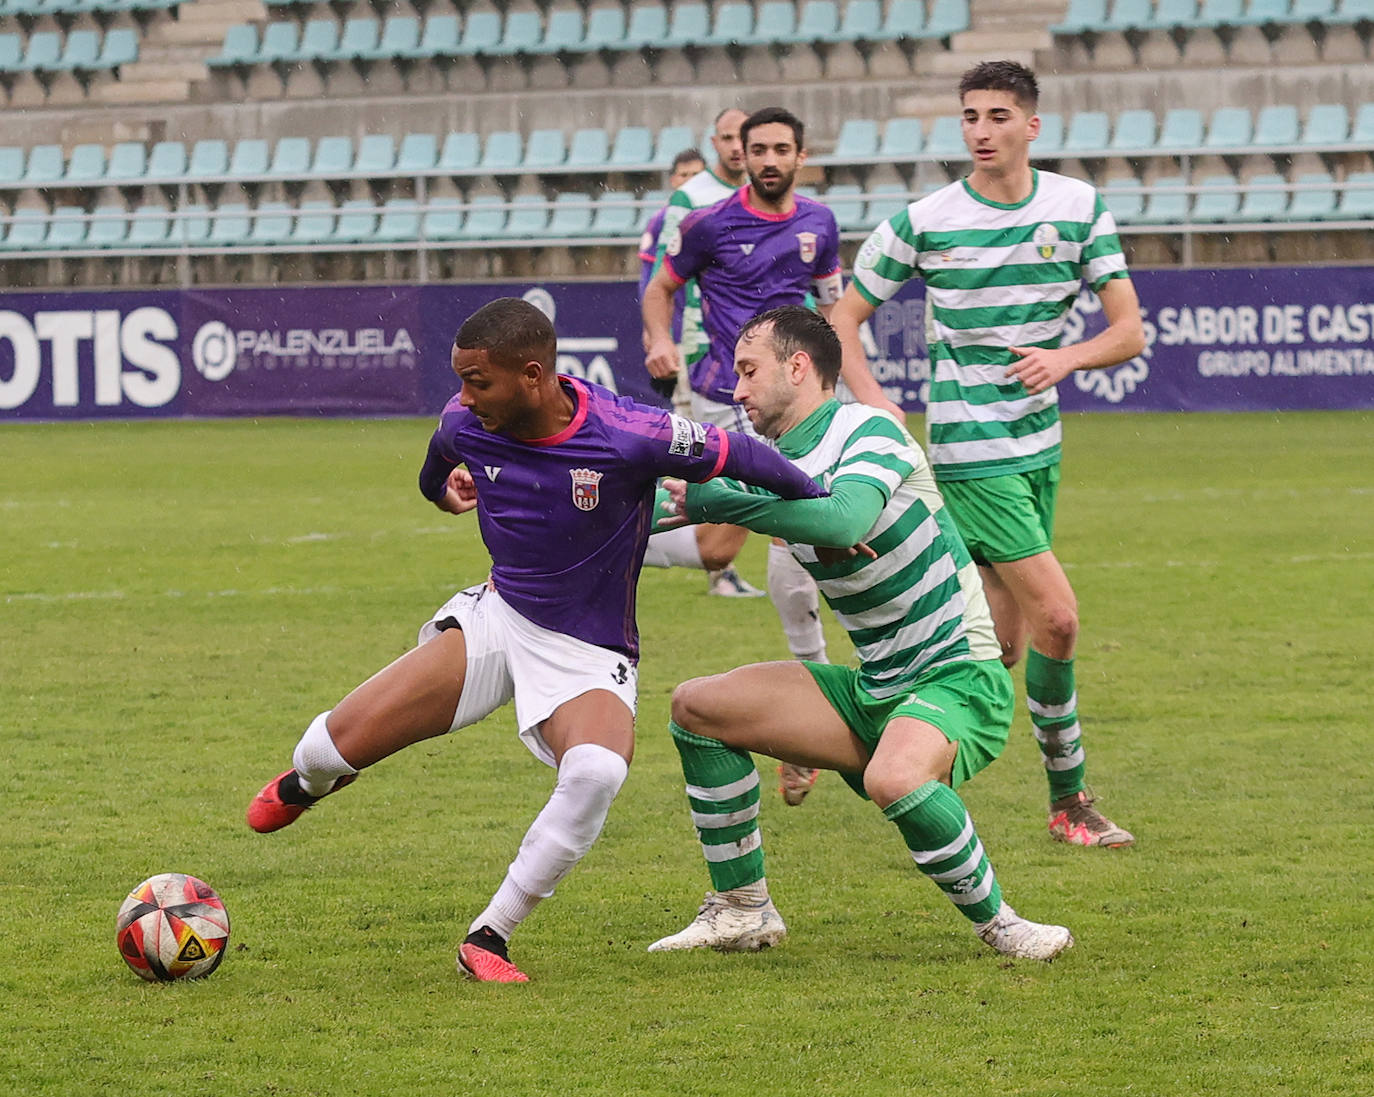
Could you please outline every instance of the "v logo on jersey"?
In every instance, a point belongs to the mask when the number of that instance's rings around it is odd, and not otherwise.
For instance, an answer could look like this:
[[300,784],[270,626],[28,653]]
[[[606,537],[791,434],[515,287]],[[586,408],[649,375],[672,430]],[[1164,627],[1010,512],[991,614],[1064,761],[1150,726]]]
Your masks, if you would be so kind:
[[755,245],[751,243],[746,244],[742,243],[739,245],[742,252],[745,256],[751,255],[755,247]]
[[495,482],[502,470],[502,466],[483,465],[484,470],[489,480]]

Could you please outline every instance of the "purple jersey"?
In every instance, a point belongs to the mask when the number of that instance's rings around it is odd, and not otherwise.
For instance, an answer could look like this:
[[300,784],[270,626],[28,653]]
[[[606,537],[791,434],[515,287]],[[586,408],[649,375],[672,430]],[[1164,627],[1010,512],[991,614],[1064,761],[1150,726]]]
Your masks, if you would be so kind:
[[839,230],[832,211],[822,203],[797,195],[791,214],[768,213],[750,206],[748,185],[717,204],[687,214],[675,236],[667,241],[665,265],[679,284],[695,278],[701,294],[704,327],[709,339],[709,350],[692,368],[691,384],[694,391],[720,403],[732,403],[735,382],[733,352],[742,326],[760,313],[784,305],[801,305],[812,292],[818,304],[829,305],[838,300],[842,283],[839,256]]
[[[638,298],[642,303],[645,290],[656,268],[657,251],[667,209],[664,207],[656,212],[647,223],[640,240],[638,256],[641,264]],[[671,330],[674,343],[681,340],[683,311],[685,303],[681,294],[675,294]]]
[[766,444],[620,397],[605,388],[568,377],[559,377],[576,410],[567,428],[548,438],[526,441],[486,430],[455,394],[442,414],[420,474],[420,491],[431,500],[442,498],[450,471],[465,464],[477,486],[477,512],[482,538],[492,558],[492,580],[506,602],[534,624],[638,658],[635,591],[652,522],[656,478],[668,475],[699,483],[721,474],[756,484],[786,498],[822,497],[826,492]]

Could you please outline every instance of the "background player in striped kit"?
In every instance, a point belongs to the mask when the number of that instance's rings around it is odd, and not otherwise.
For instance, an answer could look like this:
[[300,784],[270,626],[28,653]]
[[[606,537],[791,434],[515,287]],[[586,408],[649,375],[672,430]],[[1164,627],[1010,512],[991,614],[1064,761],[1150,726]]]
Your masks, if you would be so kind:
[[[1102,368],[1129,360],[1145,347],[1139,307],[1111,214],[1090,184],[1030,167],[1030,145],[1039,132],[1036,77],[1017,62],[983,62],[964,74],[960,84],[964,140],[975,164],[970,175],[906,207],[877,228],[857,253],[853,281],[831,317],[844,347],[844,379],[859,397],[876,389],[859,340],[859,326],[907,280],[919,276],[926,282],[932,385],[926,417],[930,455],[937,480],[973,557],[979,563],[1007,667],[1027,654],[1026,683],[1030,713],[1049,781],[1048,828],[1054,839],[1083,846],[1123,847],[1133,843],[1133,836],[1098,811],[1087,789],[1073,666],[1079,620],[1074,592],[1051,547],[1059,471],[1061,433],[1055,384],[1076,370]],[[1059,346],[1066,318],[1084,280],[1098,293],[1109,327],[1093,338],[1072,346]]]
[[793,306],[769,311],[743,327],[734,358],[738,396],[759,433],[777,440],[782,453],[831,490],[829,498],[791,503],[722,483],[705,487],[670,482],[679,507],[693,520],[722,517],[780,537],[813,577],[857,648],[858,669],[805,662],[755,664],[680,685],[673,695],[670,730],[681,757],[691,807],[714,889],[688,927],[649,946],[651,951],[710,947],[729,951],[757,949],[777,943],[787,932],[768,895],[758,821],[758,776],[748,752],[756,749],[796,764],[836,769],[895,824],[919,869],[942,889],[985,942],[1005,955],[1048,960],[1073,943],[1068,929],[1025,921],[1002,900],[1000,886],[956,788],[993,760],[1005,746],[1014,700],[975,567],[948,517],[923,453],[902,425],[885,411],[833,398],[842,352],[832,328],[811,310]]
[[442,509],[458,515],[474,509],[492,564],[489,581],[459,592],[421,628],[420,643],[312,721],[295,749],[292,768],[270,781],[251,802],[246,821],[259,833],[283,829],[323,798],[353,781],[359,771],[414,743],[474,724],[513,699],[521,741],[558,775],[550,798],[527,832],[507,875],[487,907],[473,921],[458,954],[459,971],[484,982],[528,981],[507,955],[508,937],[588,851],[601,830],[633,756],[638,650],[634,595],[644,549],[654,523],[655,479],[669,474],[708,479],[724,470],[798,498],[823,494],[813,481],[760,441],[690,421],[555,372],[556,338],[551,322],[528,301],[503,297],[480,308],[458,329],[451,358],[462,387],[444,409],[419,476],[420,492]]

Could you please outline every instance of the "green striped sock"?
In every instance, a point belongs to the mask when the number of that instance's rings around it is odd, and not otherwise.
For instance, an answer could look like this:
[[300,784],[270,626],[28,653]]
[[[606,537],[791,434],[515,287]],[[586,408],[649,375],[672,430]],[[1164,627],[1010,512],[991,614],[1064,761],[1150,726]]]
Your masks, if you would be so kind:
[[884,816],[896,825],[921,872],[935,882],[966,918],[975,923],[990,922],[999,909],[1002,899],[1000,887],[962,800],[953,789],[932,779],[884,809]]
[[680,754],[693,821],[698,832],[714,889],[719,892],[754,884],[764,878],[764,859],[757,819],[760,800],[760,780],[750,754],[729,747],[719,741],[694,734],[671,721],[668,728]]
[[1047,774],[1052,802],[1079,792],[1086,785],[1086,768],[1078,714],[1073,660],[1058,660],[1032,649],[1028,653],[1026,675],[1027,700],[1035,736],[1038,742]]

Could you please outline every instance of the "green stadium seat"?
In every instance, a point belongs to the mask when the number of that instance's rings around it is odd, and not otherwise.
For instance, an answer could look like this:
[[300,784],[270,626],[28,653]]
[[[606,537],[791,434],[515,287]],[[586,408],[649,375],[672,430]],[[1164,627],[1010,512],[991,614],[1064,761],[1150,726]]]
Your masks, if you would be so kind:
[[522,162],[522,144],[520,135],[513,131],[497,131],[488,134],[478,166],[484,171],[496,173],[509,173],[519,169]]
[[1101,195],[1105,204],[1118,225],[1129,225],[1139,221],[1144,209],[1144,195],[1138,182],[1132,179],[1117,179],[1109,182],[1102,188]]
[[765,0],[759,10],[753,31],[746,41],[749,45],[776,46],[794,45],[801,42],[797,29],[797,6],[790,0]]
[[1204,146],[1209,149],[1230,149],[1243,148],[1251,143],[1252,135],[1252,119],[1250,111],[1246,108],[1219,108],[1213,112]]
[[1334,14],[1330,18],[1331,23],[1351,25],[1374,22],[1374,0],[1338,0]]
[[435,135],[426,133],[409,133],[402,138],[395,166],[397,171],[406,172],[424,172],[434,168],[438,161],[438,144]]
[[418,240],[420,231],[420,217],[417,200],[411,198],[396,197],[389,199],[384,203],[374,239],[379,241],[397,243]]
[[1291,21],[1289,0],[1248,0],[1241,21],[1243,25],[1262,26],[1286,23]]
[[593,206],[590,196],[579,193],[561,193],[556,196],[549,222],[548,233],[555,238],[588,236],[591,232],[593,220]]
[[620,48],[635,50],[663,45],[668,35],[669,18],[665,6],[659,3],[635,4],[631,9],[628,26]]
[[17,71],[22,68],[23,50],[23,39],[21,35],[16,33],[0,33],[0,71]]
[[131,28],[115,28],[106,32],[102,40],[100,53],[96,62],[95,68],[114,70],[137,61],[139,54],[139,43],[138,32]]
[[1128,30],[1147,27],[1151,24],[1153,16],[1153,6],[1151,0],[1112,0],[1108,16],[1101,25],[1102,30],[1121,32]]
[[193,203],[180,208],[173,221],[169,235],[169,241],[176,244],[185,243],[193,246],[208,243],[211,232],[211,216],[208,207],[199,203]]
[[330,60],[358,60],[377,57],[380,38],[380,25],[375,18],[365,17],[354,17],[346,21],[337,46],[331,54],[325,56]]
[[704,3],[680,0],[673,7],[670,21],[666,32],[657,44],[666,49],[681,49],[686,46],[699,44],[706,39],[710,32],[710,17],[708,9]]
[[551,129],[536,129],[531,132],[527,141],[522,163],[525,169],[536,172],[550,170],[564,165],[567,153],[564,136],[561,130]]
[[249,243],[259,246],[273,246],[288,243],[292,234],[293,220],[293,210],[286,202],[264,202],[258,208],[253,218],[252,227],[247,238]]
[[1287,217],[1288,194],[1285,188],[1285,181],[1281,175],[1271,173],[1253,176],[1246,185],[1237,218],[1243,221],[1281,221]]
[[550,11],[542,36],[535,46],[531,47],[530,52],[538,54],[562,54],[580,51],[585,49],[586,28],[582,12],[575,8],[560,8]]
[[96,248],[114,248],[124,246],[128,238],[129,228],[129,218],[123,207],[104,205],[94,209],[92,219],[87,223],[86,238],[86,246]]
[[1052,25],[1049,29],[1052,34],[1063,36],[1076,36],[1086,31],[1099,29],[1105,24],[1107,17],[1107,0],[1070,0],[1067,11],[1059,23]]
[[101,39],[99,34],[94,29],[73,29],[65,40],[61,56],[49,68],[66,71],[91,69],[95,66],[99,56]]
[[87,228],[85,211],[81,207],[69,206],[60,206],[55,208],[49,220],[47,233],[42,246],[52,250],[73,250],[81,247],[85,241]]
[[626,23],[624,10],[620,6],[595,8],[588,13],[583,48],[588,51],[596,51],[616,49],[624,45],[626,37]]
[[360,175],[371,176],[390,174],[396,168],[396,148],[394,140],[391,136],[382,134],[372,134],[362,137],[358,144],[357,155],[352,167],[353,172]]
[[864,215],[866,226],[875,226],[891,217],[911,203],[910,189],[905,183],[894,182],[875,185],[868,191],[868,200]]
[[207,64],[213,68],[244,66],[256,63],[259,59],[259,46],[257,29],[252,24],[238,24],[228,28],[219,53],[207,59]]
[[1336,216],[1342,219],[1357,220],[1374,220],[1374,172],[1354,172],[1347,176],[1336,211]]
[[1190,200],[1185,188],[1188,182],[1181,176],[1173,176],[1156,180],[1147,193],[1145,206],[1138,219],[1141,224],[1179,224],[1187,221]]
[[638,126],[627,126],[617,132],[612,145],[608,167],[612,168],[641,167],[654,162],[654,137],[646,127]]
[[1374,148],[1374,102],[1362,104],[1357,111],[1352,125],[1349,139],[1350,143],[1356,147],[1365,149]]
[[271,162],[267,169],[267,174],[279,178],[306,178],[310,173],[311,141],[304,137],[286,137],[278,140],[273,151]]
[[334,236],[336,213],[334,205],[330,202],[322,200],[311,200],[301,204],[290,234],[290,242],[296,244],[316,244],[330,241]]
[[383,24],[380,39],[375,50],[361,55],[364,60],[382,60],[400,58],[414,58],[418,55],[421,27],[418,17],[407,15],[389,15]]
[[1291,22],[1323,24],[1330,21],[1335,12],[1336,5],[1335,0],[1293,0],[1289,16]]
[[1295,188],[1290,199],[1288,220],[1301,222],[1331,218],[1336,214],[1337,188],[1334,179],[1327,172],[1307,172],[1299,175],[1295,181]]
[[538,46],[543,34],[542,16],[538,11],[526,10],[508,10],[499,41],[485,52],[495,56],[509,56],[532,53]]
[[268,24],[264,29],[261,44],[258,50],[257,61],[266,63],[295,61],[301,54],[300,32],[295,22],[276,22]]
[[879,29],[878,38],[884,40],[912,40],[922,37],[927,25],[924,0],[890,0],[886,15]]
[[0,187],[18,184],[23,175],[24,167],[24,149],[14,146],[0,147]]
[[354,152],[352,139],[344,136],[326,136],[319,139],[316,143],[314,154],[307,174],[317,177],[335,176],[351,172],[353,168]]
[[822,201],[832,210],[841,231],[856,231],[870,228],[864,217],[866,205],[860,186],[856,184],[838,184],[830,187],[822,197]]
[[686,149],[700,146],[690,127],[678,125],[670,125],[660,130],[656,143],[656,150],[653,160],[654,165],[666,171],[678,153]]
[[43,247],[48,231],[48,218],[45,211],[31,209],[21,209],[14,212],[5,241],[6,250],[15,251],[39,250]]
[[23,69],[31,71],[50,71],[56,68],[61,55],[61,36],[56,31],[42,31],[30,34],[21,65]]
[[843,122],[834,147],[827,160],[839,163],[862,162],[872,160],[877,154],[879,142],[879,126],[876,120],[864,118],[848,118]]
[[1240,201],[1239,185],[1232,175],[1210,175],[1201,180],[1193,202],[1192,221],[1207,223],[1220,223],[1234,220],[1238,213]]
[[1266,148],[1298,145],[1300,128],[1298,111],[1294,105],[1268,105],[1261,109],[1256,119],[1254,132],[1251,143],[1256,146]]
[[1167,31],[1192,29],[1198,25],[1197,0],[1157,0],[1152,20],[1148,27]]
[[30,150],[26,169],[22,182],[25,186],[38,186],[54,183],[61,179],[65,171],[65,163],[61,146],[48,144],[35,146]]
[[127,245],[134,247],[160,247],[166,245],[171,234],[171,220],[166,210],[160,207],[139,207],[130,218],[127,237]]
[[607,237],[630,237],[638,232],[640,211],[632,203],[635,197],[628,191],[608,191],[600,195],[595,204],[591,235]]
[[480,140],[477,134],[470,132],[453,132],[446,135],[437,166],[441,169],[454,173],[471,173],[478,169],[480,158]]
[[912,158],[921,151],[923,136],[922,122],[916,118],[890,118],[884,128],[882,139],[877,150],[877,157],[890,160],[906,160]]
[[312,19],[306,23],[301,35],[299,50],[296,56],[285,60],[325,60],[336,57],[339,45],[339,31],[337,23],[332,19]]
[[541,195],[516,195],[511,201],[511,207],[506,223],[503,235],[514,238],[529,238],[542,236],[547,232],[548,226],[549,212],[547,200]]
[[1144,154],[1154,150],[1156,135],[1156,120],[1153,111],[1146,109],[1135,109],[1122,112],[1116,119],[1115,126],[1109,146],[1111,152],[1121,155]]
[[1201,0],[1196,22],[1198,27],[1215,28],[1240,25],[1243,19],[1243,0]]
[[841,18],[839,29],[833,41],[839,43],[871,43],[879,40],[882,26],[882,13],[881,0],[847,0]]
[[102,145],[94,144],[81,144],[74,147],[67,162],[64,177],[67,182],[78,184],[91,184],[101,181],[105,175],[105,151]]
[[[1065,136],[1063,118],[1059,113],[1048,112],[1040,114],[1041,126],[1039,135],[1031,145],[1031,156],[1035,159],[1052,159],[1062,155]],[[1103,136],[1105,144],[1105,132]]]
[[419,58],[451,58],[461,55],[460,23],[457,16],[452,14],[429,15],[425,21],[419,44],[412,56]]
[[342,202],[334,229],[333,240],[339,243],[358,243],[372,241],[377,225],[377,213],[370,199],[351,199]]
[[570,142],[566,163],[567,167],[595,168],[603,171],[608,163],[610,151],[610,137],[603,128],[585,128],[575,131]]
[[214,212],[207,242],[212,246],[221,247],[239,246],[247,242],[251,233],[252,219],[251,211],[245,203],[231,202],[218,206]]
[[484,240],[491,240],[499,238],[503,232],[507,219],[507,213],[504,207],[504,199],[499,196],[489,195],[476,196],[470,201],[467,213],[460,231],[460,238],[467,240],[479,239]]
[[839,29],[840,13],[837,0],[806,0],[799,16],[794,40],[801,43],[829,43],[834,41]]
[[951,35],[968,30],[970,23],[969,0],[933,0],[930,16],[920,36],[929,39],[948,39]]
[[228,167],[228,173],[235,178],[244,178],[266,175],[269,170],[270,145],[263,139],[250,138],[238,141],[235,145]]
[[1344,104],[1316,104],[1310,109],[1299,140],[1302,145],[1319,147],[1326,146],[1342,146],[1347,140],[1350,127],[1349,113]]
[[1156,147],[1161,151],[1173,151],[1195,149],[1203,144],[1204,121],[1201,112],[1192,108],[1171,108],[1166,112],[1161,127],[1159,139]]
[[968,153],[963,140],[961,118],[949,115],[942,115],[934,121],[927,139],[925,151],[929,154],[945,160],[963,159]]
[[430,199],[428,210],[423,214],[420,227],[420,239],[432,242],[450,242],[461,238],[462,220],[462,203],[460,199],[445,196]]
[[187,173],[188,161],[186,146],[182,141],[162,141],[154,145],[149,155],[147,173],[149,180],[170,182],[181,179]]
[[127,141],[116,144],[111,151],[105,174],[108,182],[124,185],[143,182],[147,174],[147,150],[142,142]]
[[1073,116],[1063,141],[1062,150],[1064,154],[1077,156],[1103,154],[1109,147],[1109,119],[1106,113],[1101,111],[1080,111]]
[[187,179],[200,180],[227,175],[229,170],[229,149],[226,141],[219,139],[203,139],[197,141],[192,148],[186,171]]
[[752,6],[742,0],[725,0],[716,5],[713,21],[709,33],[699,40],[700,44],[710,46],[725,46],[746,42],[751,38],[753,31],[754,15]]

